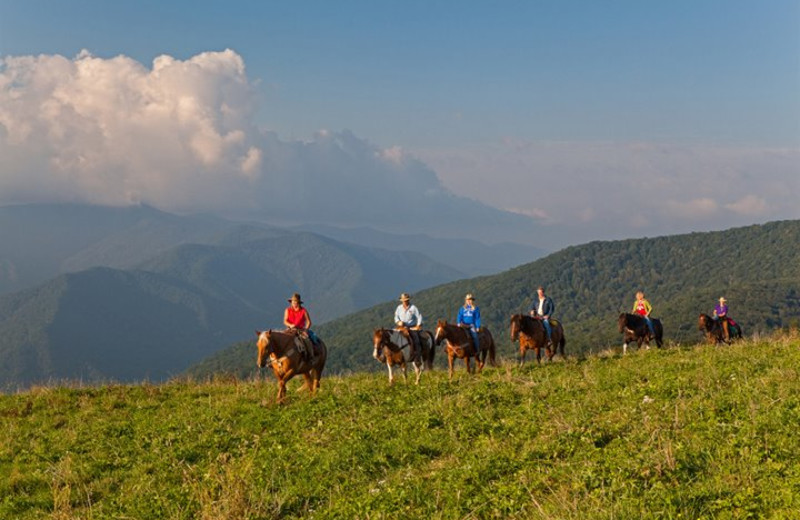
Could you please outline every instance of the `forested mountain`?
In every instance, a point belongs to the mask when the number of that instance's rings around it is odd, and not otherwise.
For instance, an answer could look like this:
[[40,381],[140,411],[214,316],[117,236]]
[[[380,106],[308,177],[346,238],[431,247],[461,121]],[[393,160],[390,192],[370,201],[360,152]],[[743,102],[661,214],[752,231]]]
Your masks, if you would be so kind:
[[303,295],[316,323],[389,299],[403,290],[419,289],[459,277],[460,273],[416,253],[382,251],[344,243],[309,233],[289,232],[236,226],[226,230],[217,229],[213,244],[186,244],[168,250],[130,270],[96,268],[61,275],[35,288],[0,296],[0,388],[56,380],[160,380],[181,371],[194,362],[232,342],[249,336],[256,327],[280,326],[287,297],[297,290]]
[[[800,316],[800,221],[783,221],[722,231],[630,240],[598,242],[568,248],[531,263],[495,275],[457,281],[414,294],[414,303],[421,309],[427,328],[432,328],[437,318],[454,319],[466,293],[475,293],[485,323],[493,332],[502,355],[511,356],[516,352],[507,335],[510,314],[527,311],[538,285],[544,285],[556,304],[555,316],[564,321],[568,354],[596,351],[621,342],[616,323],[620,311],[630,312],[637,290],[644,290],[654,307],[654,316],[663,319],[666,341],[698,341],[697,318],[700,312],[709,312],[722,294],[729,300],[732,316],[743,324],[746,334],[769,330],[798,322]],[[371,359],[370,333],[376,327],[391,326],[393,311],[398,302],[392,300],[320,326],[316,332],[329,344],[329,368],[332,372],[381,368]],[[253,370],[253,343],[236,344],[192,368],[191,373],[202,376],[215,371],[226,371],[249,375]]]
[[403,235],[382,232],[368,227],[352,228],[339,228],[331,226],[302,226],[300,229],[324,235],[339,241],[350,242],[365,246],[397,251],[406,250],[418,251],[444,264],[454,266],[470,277],[496,273],[537,259],[548,254],[545,249],[533,246],[507,242],[490,245],[472,240],[452,238],[445,239],[431,237],[420,233]]

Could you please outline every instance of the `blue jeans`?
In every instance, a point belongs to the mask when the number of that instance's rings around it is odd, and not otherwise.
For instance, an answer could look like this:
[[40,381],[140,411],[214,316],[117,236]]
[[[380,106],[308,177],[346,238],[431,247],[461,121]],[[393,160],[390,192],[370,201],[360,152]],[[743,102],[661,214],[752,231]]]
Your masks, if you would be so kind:
[[473,340],[473,344],[477,352],[481,351],[480,350],[479,343],[479,339],[477,331],[473,328],[469,328],[471,329],[468,329],[470,334],[471,335]]
[[646,316],[644,316],[644,318],[652,336],[655,337],[655,333],[652,321],[650,317]]
[[542,323],[545,329],[547,337],[547,340],[550,341],[552,336],[552,328],[549,319],[541,319]]

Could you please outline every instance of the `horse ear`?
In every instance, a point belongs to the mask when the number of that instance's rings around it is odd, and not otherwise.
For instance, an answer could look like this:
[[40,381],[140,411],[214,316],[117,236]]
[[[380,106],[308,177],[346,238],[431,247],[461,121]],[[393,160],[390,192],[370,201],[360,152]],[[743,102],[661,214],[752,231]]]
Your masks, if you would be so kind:
[[256,336],[259,337],[261,333],[260,331],[256,329],[255,332]]

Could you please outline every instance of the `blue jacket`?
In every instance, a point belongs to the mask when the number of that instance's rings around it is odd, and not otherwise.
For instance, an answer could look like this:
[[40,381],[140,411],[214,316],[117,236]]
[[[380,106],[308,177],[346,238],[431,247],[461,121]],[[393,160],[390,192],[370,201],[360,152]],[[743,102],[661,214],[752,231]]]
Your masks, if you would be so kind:
[[457,321],[459,325],[463,324],[472,326],[477,329],[481,327],[480,311],[477,306],[462,306],[459,310]]
[[538,312],[539,300],[538,296],[534,296],[533,301],[531,307],[531,311],[536,315],[547,316],[552,317],[555,307],[553,300],[549,296],[545,296],[543,304],[543,311],[540,315]]

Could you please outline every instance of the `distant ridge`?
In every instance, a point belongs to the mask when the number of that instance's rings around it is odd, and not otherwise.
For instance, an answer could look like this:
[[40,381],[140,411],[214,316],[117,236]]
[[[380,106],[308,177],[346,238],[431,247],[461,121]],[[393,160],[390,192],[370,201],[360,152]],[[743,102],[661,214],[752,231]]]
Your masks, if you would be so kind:
[[[493,330],[500,354],[509,357],[517,354],[508,337],[508,321],[511,314],[528,310],[537,285],[543,284],[556,303],[556,316],[565,323],[568,355],[594,351],[619,344],[620,338],[616,325],[617,314],[631,308],[636,289],[643,289],[654,306],[654,315],[664,320],[666,341],[697,341],[697,317],[700,312],[709,312],[721,294],[729,300],[731,315],[743,324],[746,334],[788,326],[800,319],[800,220],[791,220],[719,231],[650,238],[596,242],[570,247],[541,259],[495,275],[457,281],[415,293],[414,302],[420,309],[429,328],[437,318],[454,319],[466,293],[474,292],[481,308],[483,320]],[[370,355],[369,336],[374,327],[391,326],[391,317],[397,301],[389,301],[320,326],[317,331],[329,346],[330,371],[380,370]],[[221,371],[245,375],[253,372],[253,343],[241,343],[218,353],[191,369],[190,373],[199,376]]]

